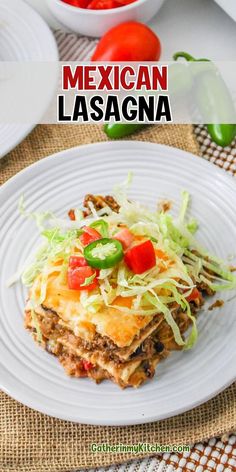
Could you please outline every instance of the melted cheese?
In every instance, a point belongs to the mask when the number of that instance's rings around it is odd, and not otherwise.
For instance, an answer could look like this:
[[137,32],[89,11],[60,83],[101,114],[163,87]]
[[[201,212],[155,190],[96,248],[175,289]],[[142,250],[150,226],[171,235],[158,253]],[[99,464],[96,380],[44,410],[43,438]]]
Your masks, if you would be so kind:
[[[62,284],[57,274],[53,273],[49,277],[47,285],[46,295],[43,306],[56,312],[61,319],[68,324],[75,334],[85,339],[91,340],[94,336],[96,332],[103,336],[107,336],[119,347],[125,347],[130,345],[135,337],[139,336],[140,330],[147,326],[153,318],[150,316],[140,316],[130,315],[117,309],[106,307],[105,305],[96,313],[87,313],[80,301],[80,291],[70,290],[67,286]],[[119,298],[114,303],[123,306],[128,306],[132,300]],[[36,280],[32,290],[36,294],[38,294],[40,283],[40,275]]]

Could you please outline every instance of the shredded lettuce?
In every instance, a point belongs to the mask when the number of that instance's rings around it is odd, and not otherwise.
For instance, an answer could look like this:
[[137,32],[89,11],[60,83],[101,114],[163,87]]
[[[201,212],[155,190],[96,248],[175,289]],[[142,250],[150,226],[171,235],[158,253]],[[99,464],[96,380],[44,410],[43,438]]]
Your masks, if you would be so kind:
[[[66,233],[61,233],[57,227],[51,230],[43,230],[41,234],[47,240],[38,250],[35,255],[34,259],[27,267],[23,269],[21,278],[24,285],[30,287],[39,274],[43,274],[41,285],[41,295],[40,300],[44,301],[43,294],[45,294],[47,282],[47,278],[50,272],[56,271],[61,272],[61,280],[65,280],[65,276],[66,264],[71,254],[71,251],[74,245],[74,241],[77,236],[77,230],[71,230]],[[61,261],[61,265],[57,263]],[[55,268],[55,263],[57,264]]]
[[94,272],[94,274],[89,277],[85,278],[85,281],[82,285],[81,283],[81,287],[85,287],[91,284],[94,280],[96,276],[96,272]]
[[[55,217],[52,212],[32,213],[26,212],[23,196],[19,203],[19,209],[22,215],[35,221],[43,239],[43,243],[36,252],[33,259],[27,262],[22,270],[18,270],[9,282],[14,283],[21,276],[22,282],[28,287],[32,287],[31,294],[32,307],[45,301],[48,279],[53,272],[57,275],[60,284],[66,285],[69,257],[73,254],[83,255],[83,247],[79,238],[83,231],[81,227],[91,225],[95,227],[101,222],[101,228],[107,231],[106,236],[113,236],[123,227],[127,227],[133,234],[136,241],[150,239],[157,254],[156,266],[141,274],[133,274],[123,260],[111,269],[101,270],[98,277],[98,285],[93,291],[81,290],[80,300],[81,306],[85,313],[97,313],[104,307],[113,308],[128,315],[141,316],[151,316],[161,313],[173,332],[176,343],[186,349],[192,348],[198,337],[196,322],[187,299],[196,285],[203,282],[215,291],[236,289],[236,278],[225,263],[202,247],[194,237],[198,227],[198,222],[189,216],[190,194],[186,191],[182,191],[182,200],[177,218],[171,214],[161,211],[150,211],[147,207],[129,199],[127,194],[132,180],[131,172],[124,183],[115,187],[113,195],[120,207],[119,214],[107,206],[99,210],[89,201],[91,214],[84,219],[82,209],[75,209],[75,222]],[[182,338],[179,327],[174,318],[173,311],[177,304],[191,320],[192,328],[186,340]],[[114,251],[113,243],[103,246],[97,246],[93,251],[94,256],[105,257]],[[119,297],[132,300],[129,307],[116,302]],[[32,309],[32,318],[39,340],[41,335]],[[83,285],[85,288],[93,282],[96,274],[86,279]],[[36,298],[34,287],[35,280],[39,285]]]
[[99,293],[89,295],[89,292],[84,290],[84,291],[81,292],[80,301],[83,308],[89,313],[95,313],[100,310],[103,305],[103,298],[101,294],[97,294]]
[[188,192],[186,191],[182,191],[182,203],[180,208],[179,217],[179,221],[183,223],[185,220],[186,215],[190,200],[190,196]]
[[90,201],[88,201],[89,210],[90,209],[92,214],[96,221],[97,220],[99,219],[99,216],[95,208],[94,204]]
[[148,291],[145,295],[145,299],[150,302],[153,306],[155,306],[159,313],[163,313],[165,320],[172,329],[174,336],[175,340],[179,346],[184,346],[185,342],[182,338],[179,328],[172,315],[170,310],[166,305],[161,302],[155,292],[152,291],[152,296]]
[[21,215],[25,217],[34,219],[39,230],[42,231],[43,231],[45,227],[44,223],[50,218],[54,219],[54,217],[53,213],[47,211],[45,212],[26,212],[25,207],[24,199],[24,195],[22,195],[19,200],[18,208]]
[[114,269],[115,268],[111,268],[109,269],[101,269],[99,275],[99,280],[108,279],[108,278],[112,273]]
[[118,204],[122,206],[127,204],[128,201],[127,196],[127,192],[129,189],[131,185],[133,178],[133,173],[131,172],[129,172],[127,178],[122,184],[118,185],[116,185],[113,189],[113,194]]
[[95,258],[100,258],[98,259],[103,260],[108,256],[110,256],[116,253],[116,247],[114,243],[100,244],[98,243],[91,251],[91,255]]
[[82,210],[81,210],[77,208],[74,210],[75,218],[76,219],[74,220],[79,221],[83,220],[84,216],[83,218],[83,214]]
[[189,337],[188,337],[184,347],[185,350],[189,350],[190,349],[194,346],[197,341],[198,337],[198,333],[196,321],[196,318],[192,315],[189,303],[188,303],[185,298],[184,302],[186,306],[187,312],[187,314],[190,319],[192,323],[192,328]]
[[198,223],[196,219],[192,218],[187,224],[187,226],[186,224],[188,230],[191,234],[195,234],[198,229]]

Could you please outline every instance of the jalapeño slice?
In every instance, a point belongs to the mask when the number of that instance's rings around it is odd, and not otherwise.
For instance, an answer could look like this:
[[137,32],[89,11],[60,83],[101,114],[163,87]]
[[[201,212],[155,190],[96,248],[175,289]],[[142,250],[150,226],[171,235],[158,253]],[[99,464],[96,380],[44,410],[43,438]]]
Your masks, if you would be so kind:
[[102,238],[104,239],[97,240],[91,243],[85,247],[84,252],[84,256],[86,260],[90,266],[99,269],[105,269],[112,268],[122,260],[123,256],[123,249],[122,245],[118,240],[107,238]]

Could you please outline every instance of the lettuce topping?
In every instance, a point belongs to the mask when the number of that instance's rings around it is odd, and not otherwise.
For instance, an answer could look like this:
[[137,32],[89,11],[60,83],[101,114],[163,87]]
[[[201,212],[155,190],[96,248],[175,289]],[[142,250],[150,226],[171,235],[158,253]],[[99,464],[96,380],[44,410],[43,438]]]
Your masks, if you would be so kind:
[[[187,299],[198,283],[207,284],[214,292],[236,288],[236,278],[224,262],[212,255],[198,243],[195,236],[198,226],[197,220],[188,217],[188,211],[191,197],[187,191],[182,191],[182,203],[177,217],[163,211],[151,211],[143,205],[128,198],[127,192],[133,176],[129,175],[127,181],[122,185],[115,187],[113,195],[120,207],[119,214],[107,207],[97,211],[92,203],[90,205],[91,215],[84,218],[81,209],[75,209],[76,218],[74,222],[56,218],[51,212],[29,214],[24,210],[23,199],[20,203],[20,210],[23,215],[34,219],[40,231],[43,242],[30,262],[11,279],[10,283],[14,283],[20,276],[24,285],[32,287],[36,279],[40,280],[40,289],[37,296],[32,288],[32,300],[34,305],[42,304],[45,299],[48,279],[52,273],[56,273],[62,284],[66,285],[67,279],[68,262],[71,254],[83,255],[83,247],[79,237],[82,232],[81,227],[90,225],[95,228],[101,228],[104,236],[112,238],[119,230],[121,226],[129,229],[137,240],[148,239],[152,241],[156,255],[156,266],[141,274],[134,274],[128,267],[123,260],[113,268],[101,270],[98,277],[98,286],[91,292],[83,290],[80,296],[80,302],[83,309],[91,313],[97,313],[104,305],[134,316],[151,316],[161,313],[173,332],[176,343],[186,349],[192,348],[197,339],[197,329],[195,317],[191,313],[190,305]],[[187,315],[191,321],[192,329],[187,339],[183,339],[173,314],[175,306],[179,306]],[[34,315],[32,316],[39,338],[40,334]],[[129,300],[130,303],[117,303],[118,299]],[[93,250],[102,252],[105,248],[98,246]],[[84,283],[88,285],[93,281],[91,277]],[[112,244],[104,250],[113,251]]]

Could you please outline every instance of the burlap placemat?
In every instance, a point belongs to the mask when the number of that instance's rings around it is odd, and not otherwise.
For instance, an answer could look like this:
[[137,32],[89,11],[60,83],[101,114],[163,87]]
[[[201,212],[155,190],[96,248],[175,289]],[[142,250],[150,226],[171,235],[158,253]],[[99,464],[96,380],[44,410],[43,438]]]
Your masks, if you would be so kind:
[[[129,444],[144,442],[167,444],[192,444],[214,436],[221,436],[236,429],[236,385],[234,384],[213,399],[201,406],[181,415],[162,421],[144,425],[125,427],[96,427],[71,423],[51,418],[36,412],[18,403],[3,393],[0,393],[0,472],[67,472],[81,468],[89,468],[97,466],[104,466],[125,461],[134,457],[132,453],[118,454],[95,454],[90,451],[90,443]],[[106,140],[100,127],[94,126],[75,126],[51,125],[49,126],[38,126],[25,141],[1,161],[0,168],[1,172],[0,181],[2,183],[28,165],[51,153],[80,144]],[[184,125],[171,125],[159,127],[152,127],[136,135],[133,139],[156,142],[171,145],[198,154],[199,149],[190,126]],[[136,457],[143,457],[145,453],[139,453]]]
[[[96,125],[83,125],[79,126],[73,125],[39,125],[17,148],[0,161],[0,184],[4,183],[5,181],[25,167],[46,156],[64,149],[83,144],[99,142],[108,140],[101,127]],[[180,148],[196,154],[198,153],[198,145],[194,137],[191,126],[181,125],[170,125],[166,126],[151,126],[128,139],[155,142]]]

